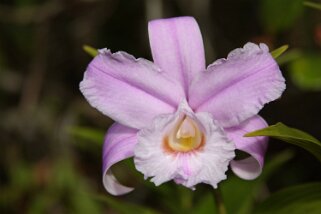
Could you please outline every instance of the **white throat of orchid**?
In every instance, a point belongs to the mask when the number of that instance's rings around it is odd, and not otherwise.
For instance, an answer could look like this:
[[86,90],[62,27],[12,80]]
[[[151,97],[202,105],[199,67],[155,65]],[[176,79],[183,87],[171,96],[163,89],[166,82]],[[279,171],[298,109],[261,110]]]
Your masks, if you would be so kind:
[[175,113],[156,117],[152,124],[146,128],[139,131],[138,136],[138,143],[135,145],[134,158],[136,169],[143,173],[145,178],[152,177],[151,181],[158,185],[171,180],[193,189],[196,184],[201,182],[210,184],[216,189],[217,183],[226,178],[225,172],[228,168],[229,163],[234,157],[235,145],[226,136],[224,131],[213,119],[211,114],[204,112],[198,113],[194,113],[185,100],[180,105]]
[[199,149],[200,148],[204,145],[205,141],[204,135],[195,121],[189,117],[188,116],[184,116],[174,127],[169,133],[169,135],[165,136],[163,142],[163,144],[165,151],[172,153],[181,152],[188,152]]

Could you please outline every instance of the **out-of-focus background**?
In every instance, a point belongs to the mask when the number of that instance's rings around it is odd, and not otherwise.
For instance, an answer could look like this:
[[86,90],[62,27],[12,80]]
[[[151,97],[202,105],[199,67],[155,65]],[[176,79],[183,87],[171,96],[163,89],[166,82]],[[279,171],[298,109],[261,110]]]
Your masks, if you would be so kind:
[[[304,5],[302,0],[140,0],[0,0],[0,184],[0,213],[155,213],[209,213],[213,208],[209,185],[199,185],[194,192],[169,182],[159,187],[145,181],[141,175],[135,171],[131,160],[124,161],[114,168],[116,175],[123,183],[137,187],[134,192],[122,197],[112,197],[104,191],[101,180],[101,151],[103,135],[113,121],[89,106],[79,90],[78,85],[91,58],[82,48],[84,44],[99,48],[107,47],[114,51],[123,50],[136,56],[151,59],[147,30],[147,21],[157,18],[191,15],[196,18],[200,26],[206,47],[207,64],[226,56],[232,49],[243,46],[247,41],[267,43],[271,50],[288,43],[290,49],[278,59],[287,82],[287,89],[282,98],[268,105],[260,112],[270,125],[280,121],[290,126],[301,129],[321,140],[321,11]],[[227,181],[222,182],[226,202],[231,204],[229,211],[234,214],[242,208],[248,212],[256,204],[277,190],[296,184],[321,180],[320,163],[306,151],[279,141],[271,140],[268,152],[266,173],[255,181],[241,181],[229,172]],[[248,204],[238,205],[246,199]]]

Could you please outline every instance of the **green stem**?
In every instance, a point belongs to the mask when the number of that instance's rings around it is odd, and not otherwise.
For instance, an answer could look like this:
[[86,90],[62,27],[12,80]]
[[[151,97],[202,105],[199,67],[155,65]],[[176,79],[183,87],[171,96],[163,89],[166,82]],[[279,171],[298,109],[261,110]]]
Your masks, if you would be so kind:
[[218,189],[214,189],[214,190],[213,194],[214,198],[217,208],[218,214],[227,214],[226,208],[225,208],[222,195],[220,190]]

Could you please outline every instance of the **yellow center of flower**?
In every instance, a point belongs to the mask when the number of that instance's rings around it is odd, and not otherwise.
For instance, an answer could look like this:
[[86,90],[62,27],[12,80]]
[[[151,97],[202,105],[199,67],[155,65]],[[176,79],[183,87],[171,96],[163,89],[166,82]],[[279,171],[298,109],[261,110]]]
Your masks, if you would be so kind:
[[188,152],[198,148],[203,144],[203,135],[198,126],[191,118],[187,117],[186,117],[179,121],[178,123],[174,128],[164,140],[164,143],[165,149],[171,152]]

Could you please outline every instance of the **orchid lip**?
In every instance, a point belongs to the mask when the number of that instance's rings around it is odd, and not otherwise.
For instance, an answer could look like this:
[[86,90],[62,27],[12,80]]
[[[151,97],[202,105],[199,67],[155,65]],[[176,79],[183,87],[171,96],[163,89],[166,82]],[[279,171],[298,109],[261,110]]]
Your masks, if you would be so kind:
[[205,138],[203,133],[200,129],[196,122],[188,116],[184,116],[184,117],[177,122],[177,123],[164,138],[163,140],[163,144],[164,150],[168,153],[176,153],[181,152],[183,153],[190,152],[198,150],[204,146],[205,142]]

